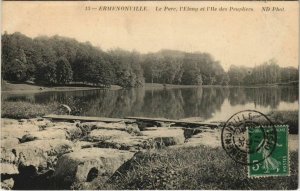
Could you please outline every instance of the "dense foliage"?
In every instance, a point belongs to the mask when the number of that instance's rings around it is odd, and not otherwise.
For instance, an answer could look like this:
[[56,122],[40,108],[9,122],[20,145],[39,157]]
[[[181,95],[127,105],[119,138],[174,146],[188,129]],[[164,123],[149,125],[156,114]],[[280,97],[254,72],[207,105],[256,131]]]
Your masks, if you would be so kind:
[[33,80],[37,83],[51,85],[64,85],[73,82],[79,82],[104,86],[108,86],[115,84],[125,87],[134,87],[143,85],[144,81],[142,68],[140,62],[137,58],[141,55],[135,52],[130,52],[122,50],[117,50],[105,52],[98,48],[93,46],[89,42],[81,43],[73,39],[58,36],[48,37],[39,37],[32,39],[20,33],[6,34],[2,34],[2,79],[11,81],[22,82],[29,80]]
[[227,75],[222,67],[219,62],[215,61],[210,54],[197,52],[193,53],[188,53],[177,51],[166,50],[162,50],[161,52],[155,53],[145,55],[145,59],[142,64],[144,71],[145,78],[146,82],[150,82],[172,84],[199,85],[212,85],[216,84],[223,85],[228,85],[229,79]]
[[231,66],[228,72],[228,73],[230,80],[230,84],[233,85],[249,85],[266,84],[287,83],[294,82],[298,81],[298,69],[291,67],[289,67],[281,68],[277,65],[275,60],[269,60],[269,61],[262,64],[254,67],[255,68],[251,68],[243,66],[239,67],[237,66]]
[[32,80],[39,84],[56,85],[64,85],[72,82],[108,86],[113,84],[125,87],[133,87],[142,86],[145,81],[149,83],[196,85],[250,85],[263,84],[286,83],[298,81],[298,69],[292,67],[284,68],[280,68],[273,59],[254,68],[231,66],[228,72],[225,72],[220,63],[213,58],[210,54],[197,52],[192,53],[170,50],[163,50],[155,53],[143,54],[133,51],[131,52],[119,49],[104,52],[99,48],[92,46],[89,42],[81,43],[74,39],[57,36],[49,37],[42,36],[32,39],[20,33],[9,34],[5,33],[2,36],[2,79],[17,82],[24,82],[28,80]]

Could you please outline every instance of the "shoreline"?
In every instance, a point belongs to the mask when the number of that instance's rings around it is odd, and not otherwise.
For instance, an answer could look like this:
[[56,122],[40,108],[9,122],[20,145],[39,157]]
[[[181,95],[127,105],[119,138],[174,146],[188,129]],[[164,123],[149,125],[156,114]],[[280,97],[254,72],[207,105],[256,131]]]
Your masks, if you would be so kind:
[[122,87],[115,85],[110,86],[112,87],[106,88],[100,87],[80,86],[56,86],[52,87],[42,86],[34,84],[23,83],[17,84],[6,82],[2,82],[1,85],[1,93],[17,94],[20,93],[39,93],[43,92],[60,91],[74,91],[93,90],[117,90],[122,89]]
[[[149,177],[150,171],[154,180],[165,181],[177,180],[176,188],[182,187],[186,181],[180,175],[188,172],[187,176],[194,177],[202,176],[211,177],[211,171],[207,171],[207,164],[202,161],[209,161],[209,165],[220,169],[217,177],[220,181],[228,177],[227,172],[244,168],[234,165],[236,169],[232,169],[232,161],[223,150],[220,141],[221,137],[220,128],[213,129],[203,126],[196,127],[192,132],[190,128],[182,127],[143,127],[138,124],[129,124],[117,122],[108,123],[100,122],[89,122],[75,123],[60,121],[55,122],[44,118],[17,119],[1,118],[3,125],[1,130],[4,138],[1,142],[3,152],[2,159],[3,173],[10,177],[1,181],[2,187],[15,190],[56,190],[61,189],[68,190],[72,189],[79,190],[113,189],[117,187],[126,188],[133,183],[141,184],[141,177]],[[290,135],[289,146],[291,169],[295,169],[298,152],[298,134]],[[92,178],[87,178],[94,169],[101,170],[107,173],[96,173]],[[296,180],[297,172],[291,171],[292,176],[286,176],[287,180]],[[233,175],[232,180],[245,181],[244,177]],[[145,189],[166,188],[159,185],[153,187],[151,183]],[[202,183],[197,182],[190,188],[195,189]],[[120,177],[125,177],[127,181],[120,182]],[[166,166],[173,171],[166,171]],[[112,181],[107,183],[108,177]],[[164,169],[158,171],[152,169]],[[255,185],[261,186],[261,182]],[[136,184],[133,188],[139,188]],[[198,170],[194,171],[195,165]],[[247,175],[246,171],[241,174]],[[119,177],[115,179],[116,173]],[[168,176],[172,174],[177,176]],[[71,177],[66,179],[63,177]]]
[[[97,89],[106,90],[114,90],[127,89],[121,87],[117,85],[112,85],[111,87],[107,88],[100,87],[82,86],[58,86],[50,87],[37,85],[33,84],[25,83],[16,84],[7,82],[2,82],[1,85],[1,92],[4,93],[36,93],[54,91],[73,91],[94,90],[99,90]],[[246,86],[247,85],[240,86],[236,86],[230,85],[226,86],[220,85],[187,85],[169,84],[149,83],[145,83],[144,86],[134,88],[143,88],[147,90],[164,89],[185,88],[198,88],[202,87],[205,88],[209,87],[220,88],[251,88],[272,87],[283,87],[288,86],[299,87],[292,84],[281,85],[275,84],[256,85]]]

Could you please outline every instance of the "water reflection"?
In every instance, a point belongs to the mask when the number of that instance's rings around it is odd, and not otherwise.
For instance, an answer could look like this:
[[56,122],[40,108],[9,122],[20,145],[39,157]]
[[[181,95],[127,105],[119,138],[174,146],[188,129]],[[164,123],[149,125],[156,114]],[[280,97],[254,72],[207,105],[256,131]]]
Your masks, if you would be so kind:
[[216,117],[216,114],[227,113],[235,108],[242,109],[258,109],[266,111],[274,109],[283,109],[279,107],[287,107],[286,104],[290,104],[289,109],[298,109],[298,88],[292,87],[247,88],[233,88],[211,87],[199,87],[197,88],[159,89],[151,90],[135,89],[111,91],[107,90],[101,90],[46,92],[31,94],[15,94],[2,93],[2,101],[25,101],[35,103],[48,103],[55,102],[68,104],[75,109],[72,114],[79,115],[96,116],[117,117],[134,116],[163,117],[177,119],[191,117],[200,117],[204,119],[211,119]]

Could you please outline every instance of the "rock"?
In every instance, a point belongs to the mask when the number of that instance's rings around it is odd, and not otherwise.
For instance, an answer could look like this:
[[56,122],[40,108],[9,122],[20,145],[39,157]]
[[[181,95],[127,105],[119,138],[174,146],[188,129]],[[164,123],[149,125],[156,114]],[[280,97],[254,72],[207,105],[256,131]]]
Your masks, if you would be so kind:
[[27,119],[19,119],[18,122],[23,123],[27,122]]
[[81,137],[82,133],[81,129],[75,126],[74,124],[70,123],[58,123],[54,126],[49,126],[45,128],[42,129],[44,130],[35,131],[25,135],[22,137],[20,142],[22,143],[35,140],[55,139],[68,139],[73,140]]
[[96,130],[92,130],[87,138],[88,141],[90,141],[94,142],[107,140],[111,139],[115,140],[118,139],[122,139],[131,137],[131,135],[125,131],[114,130],[98,129],[94,129]]
[[220,147],[221,147],[221,138],[220,140],[221,133],[219,129],[214,129],[216,130],[207,130],[201,133],[194,135],[189,139],[187,141],[183,146],[191,147],[200,146],[198,145],[203,145],[208,146],[213,148]]
[[183,129],[179,128],[147,128],[147,131],[142,131],[143,136],[135,136],[128,133],[124,131],[110,130],[93,130],[87,138],[88,141],[97,142],[93,147],[106,148],[111,148],[123,150],[137,151],[139,150],[146,149],[159,148],[163,146],[167,146],[179,144],[183,144],[185,139],[184,137],[184,133]]
[[32,166],[36,169],[43,169],[50,168],[55,165],[57,158],[63,154],[71,151],[72,147],[72,142],[65,140],[61,140],[56,139],[52,140],[39,140],[23,143],[11,148],[1,148],[1,162],[4,162],[18,165],[27,166]]
[[184,135],[185,139],[191,138],[193,135],[196,135],[202,132],[204,130],[201,128],[183,128],[184,132]]
[[167,146],[174,145],[183,144],[185,140],[184,134],[184,130],[181,128],[168,128],[162,127],[164,128],[147,128],[147,130],[146,131],[142,131],[143,135],[154,140],[158,146]]
[[13,164],[9,163],[0,163],[1,167],[1,172],[2,176],[4,174],[9,175],[18,174],[19,172],[17,166]]
[[116,130],[125,131],[126,125],[124,122],[117,123],[113,123],[97,122],[85,122],[87,123],[82,123],[77,125],[82,129],[90,129],[90,131],[96,129],[101,129],[112,130]]
[[137,151],[145,149],[151,149],[156,148],[156,146],[155,142],[151,138],[144,136],[129,136],[131,137],[117,138],[113,138],[99,142],[93,145],[94,147],[105,148],[112,148],[122,150],[127,150],[136,152]]
[[83,149],[79,151],[66,154],[59,158],[55,169],[54,178],[58,184],[63,186],[67,190],[71,185],[75,183],[90,182],[97,178],[98,181],[104,182],[122,165],[133,157],[134,153],[112,149],[98,148],[89,148],[87,149]]
[[1,131],[1,139],[10,138],[17,138],[21,139],[24,135],[29,133],[30,132],[38,131],[39,130],[37,126],[30,124],[23,125],[15,124],[8,124],[10,125],[6,125],[2,126]]
[[5,138],[7,139],[2,139],[1,142],[1,148],[8,148],[18,145],[20,143],[18,138]]
[[95,143],[87,141],[76,141],[74,144],[74,149],[73,149],[74,151],[77,150],[75,151],[80,150],[86,148],[90,148],[94,147]]
[[141,136],[142,134],[137,124],[127,124],[125,129],[126,131],[127,132],[132,135]]
[[3,126],[12,125],[16,125],[20,122],[16,121],[18,120],[6,118],[2,118],[1,121],[2,128]]
[[95,144],[93,144],[93,147],[104,148],[111,148],[123,150],[128,150],[135,151],[143,149],[147,149],[154,148],[153,137],[145,136],[135,136],[130,134],[125,131],[111,130],[107,130],[103,129],[101,130],[97,129],[92,131],[87,138],[87,141],[95,142]]
[[41,140],[58,139],[66,139],[68,137],[67,134],[65,130],[57,129],[48,129],[46,130],[33,132],[29,134],[24,135],[21,139],[20,142],[23,143],[35,140]]
[[72,123],[57,123],[57,125],[56,126],[51,128],[51,129],[55,129],[64,130],[66,133],[67,140],[68,139],[72,140],[80,138],[82,135],[82,130],[74,124]]
[[25,135],[20,139],[20,143],[23,143],[36,140],[38,138],[31,134],[27,134]]
[[1,189],[8,190],[9,190],[13,189],[14,184],[14,180],[12,178],[8,178],[10,179],[2,180],[1,185]]

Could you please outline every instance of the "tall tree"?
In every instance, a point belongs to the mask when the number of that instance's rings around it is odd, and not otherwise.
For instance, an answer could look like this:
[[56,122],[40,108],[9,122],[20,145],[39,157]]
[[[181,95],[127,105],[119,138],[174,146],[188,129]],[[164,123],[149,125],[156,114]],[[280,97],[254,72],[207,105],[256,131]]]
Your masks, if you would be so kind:
[[56,82],[59,84],[67,84],[72,81],[72,78],[73,74],[71,66],[67,59],[64,57],[60,57],[56,62]]

